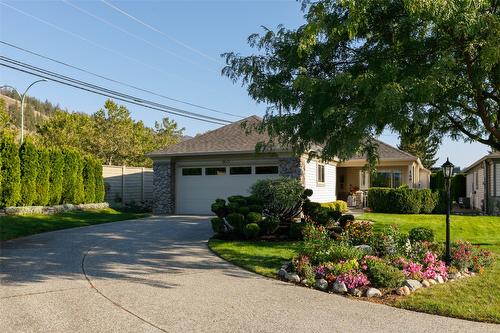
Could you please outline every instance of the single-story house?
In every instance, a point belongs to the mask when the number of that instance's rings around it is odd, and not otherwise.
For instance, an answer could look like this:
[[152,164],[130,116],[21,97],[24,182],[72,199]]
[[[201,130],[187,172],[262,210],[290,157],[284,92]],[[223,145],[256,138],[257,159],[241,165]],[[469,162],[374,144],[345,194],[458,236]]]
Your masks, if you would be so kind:
[[466,194],[470,201],[471,207],[474,209],[480,210],[487,214],[496,215],[500,214],[500,152],[492,152],[475,162],[464,170],[466,177]]
[[370,179],[370,175],[362,170],[365,161],[362,155],[344,162],[335,159],[329,162],[323,162],[318,159],[308,160],[308,154],[304,153],[300,156],[294,156],[289,148],[275,146],[266,152],[256,153],[255,148],[257,143],[268,141],[268,135],[254,131],[249,133],[241,126],[243,121],[251,125],[262,121],[258,116],[252,116],[242,120],[157,151],[147,154],[153,159],[154,181],[153,203],[155,214],[209,214],[211,205],[216,198],[225,198],[231,195],[247,195],[250,186],[260,179],[284,176],[300,179],[305,187],[313,190],[312,200],[318,202],[332,202],[339,198],[345,200],[350,189],[366,189],[372,185],[395,187],[405,184],[413,188],[417,187],[425,188],[429,186],[430,171],[424,168],[418,158],[379,141],[379,153],[380,161],[376,179]]

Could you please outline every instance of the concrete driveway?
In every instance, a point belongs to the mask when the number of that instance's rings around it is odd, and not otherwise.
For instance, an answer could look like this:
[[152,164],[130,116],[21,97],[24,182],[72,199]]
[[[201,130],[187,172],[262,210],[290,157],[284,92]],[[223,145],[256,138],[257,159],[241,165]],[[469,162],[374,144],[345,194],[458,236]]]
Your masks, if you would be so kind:
[[52,232],[3,243],[1,253],[0,332],[280,332],[461,332],[499,332],[499,326],[466,321],[417,313],[328,294],[261,277],[236,267],[220,259],[207,249],[207,240],[211,234],[208,218],[178,216],[141,219]]

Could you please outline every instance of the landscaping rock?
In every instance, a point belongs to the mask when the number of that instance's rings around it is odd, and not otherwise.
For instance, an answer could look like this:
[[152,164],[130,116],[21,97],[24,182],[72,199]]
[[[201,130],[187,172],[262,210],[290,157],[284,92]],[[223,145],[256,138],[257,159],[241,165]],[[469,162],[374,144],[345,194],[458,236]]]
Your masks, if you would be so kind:
[[436,282],[441,284],[444,283],[444,280],[442,276],[438,275],[438,277],[437,275],[435,279],[434,279]]
[[404,286],[407,286],[411,292],[412,292],[422,287],[422,284],[417,280],[409,279],[404,281]]
[[434,280],[434,279],[430,279],[428,280],[431,285],[434,285],[438,283]]
[[361,292],[363,291],[357,288],[353,288],[355,289],[349,289],[349,293],[354,296],[357,297],[361,297],[363,292]]
[[397,294],[401,296],[407,296],[411,294],[411,293],[410,289],[406,286],[405,286],[398,288],[396,291]]
[[319,289],[324,291],[328,289],[328,282],[324,279],[317,279],[315,283],[315,288]]
[[448,279],[452,280],[457,279],[459,279],[461,277],[461,273],[459,272],[455,272],[457,273],[449,273],[448,275]]
[[295,273],[287,273],[285,277],[286,279],[287,280],[293,283],[300,283],[300,277]]
[[425,288],[427,288],[431,286],[430,282],[428,281],[430,280],[423,280],[422,282],[422,286]]
[[366,297],[370,298],[377,297],[381,297],[382,295],[382,294],[379,289],[373,288],[369,288],[366,292]]
[[302,279],[300,283],[305,286],[309,285],[308,284],[308,283],[307,279],[303,279],[303,281]]
[[336,281],[333,285],[332,289],[333,289],[334,292],[339,293],[346,293],[348,291],[346,285],[344,283]]
[[365,245],[358,245],[353,247],[363,251],[364,252],[368,253],[372,253],[373,251],[372,252],[372,247],[368,245],[364,244]]
[[474,272],[470,272],[470,276],[474,276],[477,274]]
[[281,268],[278,272],[278,276],[283,279],[285,279],[287,274],[289,273],[283,268]]

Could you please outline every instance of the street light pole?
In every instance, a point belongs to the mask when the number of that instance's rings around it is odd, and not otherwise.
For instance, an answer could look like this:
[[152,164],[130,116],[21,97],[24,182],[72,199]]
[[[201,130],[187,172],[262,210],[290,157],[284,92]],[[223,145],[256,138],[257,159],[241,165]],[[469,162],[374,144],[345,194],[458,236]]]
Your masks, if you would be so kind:
[[37,83],[41,82],[45,82],[48,80],[44,79],[40,79],[31,83],[26,89],[23,94],[20,94],[14,87],[7,85],[2,86],[2,88],[4,87],[8,87],[15,91],[20,98],[21,102],[21,136],[20,140],[21,144],[23,143],[24,139],[24,106],[25,98],[29,89],[34,85]]

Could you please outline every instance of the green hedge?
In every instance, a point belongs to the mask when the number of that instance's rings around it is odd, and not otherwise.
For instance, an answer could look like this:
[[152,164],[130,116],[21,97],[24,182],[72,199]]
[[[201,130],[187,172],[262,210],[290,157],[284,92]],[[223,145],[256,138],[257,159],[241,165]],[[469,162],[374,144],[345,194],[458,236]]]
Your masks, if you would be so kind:
[[21,193],[20,170],[19,147],[14,141],[14,137],[3,137],[0,142],[0,157],[2,161],[1,168],[2,181],[0,189],[0,207],[10,206],[14,206],[19,202]]
[[394,188],[370,188],[368,192],[368,205],[374,212],[387,213],[400,213],[407,214],[430,213],[434,211],[437,204],[439,194],[428,189],[411,189],[406,187]]
[[37,196],[35,200],[35,205],[42,206],[47,206],[50,200],[50,158],[49,151],[43,148],[38,150],[38,166],[36,186],[36,192]]
[[18,205],[25,206],[30,206],[34,204],[37,197],[36,187],[39,164],[38,163],[38,152],[36,147],[30,140],[26,140],[21,146],[19,151],[21,176],[21,197]]
[[42,206],[69,203],[73,204],[102,202],[104,198],[104,182],[102,176],[102,166],[99,160],[89,156],[83,156],[74,150],[66,149],[62,150],[56,149],[48,149],[37,147],[28,139],[20,148],[11,137],[1,137],[0,142],[0,207],[38,205]]

